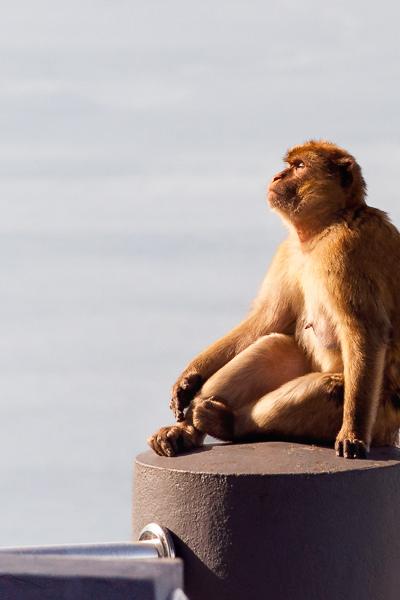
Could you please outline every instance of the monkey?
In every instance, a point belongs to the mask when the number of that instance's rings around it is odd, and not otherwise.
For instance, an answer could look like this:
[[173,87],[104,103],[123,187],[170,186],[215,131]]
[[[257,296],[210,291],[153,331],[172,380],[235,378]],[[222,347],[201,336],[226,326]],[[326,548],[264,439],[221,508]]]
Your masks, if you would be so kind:
[[170,405],[176,419],[176,424],[159,429],[148,441],[152,449],[160,455],[169,457],[201,446],[206,434],[230,442],[259,439],[306,441],[331,445],[339,456],[349,459],[366,458],[371,446],[395,445],[400,425],[400,234],[385,212],[366,203],[366,184],[357,160],[344,149],[326,140],[311,140],[288,150],[284,159],[286,167],[274,176],[269,184],[267,197],[270,208],[281,217],[288,229],[288,236],[278,248],[248,315],[229,333],[212,344],[191,361],[173,387]]

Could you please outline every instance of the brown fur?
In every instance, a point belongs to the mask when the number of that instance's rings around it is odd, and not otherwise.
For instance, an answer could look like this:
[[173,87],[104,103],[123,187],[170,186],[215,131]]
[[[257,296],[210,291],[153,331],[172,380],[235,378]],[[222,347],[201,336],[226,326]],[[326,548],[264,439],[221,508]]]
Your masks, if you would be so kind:
[[271,208],[281,216],[290,229],[289,237],[279,247],[248,317],[228,334],[205,350],[190,363],[174,386],[171,406],[178,420],[178,424],[162,429],[148,440],[157,453],[168,456],[201,444],[206,433],[228,440],[236,440],[254,436],[267,438],[321,440],[335,444],[337,454],[349,458],[364,457],[371,445],[394,444],[400,424],[400,286],[398,276],[400,261],[400,234],[383,212],[367,205],[365,201],[365,183],[359,166],[352,155],[327,141],[310,141],[289,151],[284,159],[289,165],[270,182],[268,197]]

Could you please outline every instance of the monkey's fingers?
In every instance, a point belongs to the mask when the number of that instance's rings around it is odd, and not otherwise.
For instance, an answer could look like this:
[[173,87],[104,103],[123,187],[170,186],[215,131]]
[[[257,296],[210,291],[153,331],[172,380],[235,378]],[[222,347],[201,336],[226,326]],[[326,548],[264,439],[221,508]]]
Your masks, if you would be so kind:
[[169,406],[173,412],[176,419],[179,422],[184,420],[184,410],[189,406],[191,401],[202,386],[203,381],[201,376],[195,371],[184,376],[175,384]]
[[184,409],[185,407],[177,395],[173,395],[171,399],[169,405],[169,406],[172,411],[177,422],[180,422],[184,420]]
[[350,459],[361,458],[366,458],[368,453],[368,449],[366,444],[362,440],[354,439],[344,439],[342,440],[337,440],[335,445],[336,455],[342,457]]

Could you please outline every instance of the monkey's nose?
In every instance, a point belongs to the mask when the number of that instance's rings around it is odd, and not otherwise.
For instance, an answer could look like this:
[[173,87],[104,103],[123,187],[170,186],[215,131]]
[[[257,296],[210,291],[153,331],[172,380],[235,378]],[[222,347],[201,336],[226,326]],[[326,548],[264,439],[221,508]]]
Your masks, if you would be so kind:
[[282,179],[283,175],[283,172],[280,172],[276,174],[272,179],[272,183],[281,179]]
[[268,185],[268,191],[273,191],[276,183],[277,183],[281,178],[280,174],[277,174],[271,179]]

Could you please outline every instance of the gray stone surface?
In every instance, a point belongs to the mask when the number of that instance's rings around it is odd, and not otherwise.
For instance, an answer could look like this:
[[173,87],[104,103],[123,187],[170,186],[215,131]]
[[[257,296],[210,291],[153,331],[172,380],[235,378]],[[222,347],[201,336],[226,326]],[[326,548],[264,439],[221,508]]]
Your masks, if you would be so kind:
[[178,559],[137,560],[121,559],[98,559],[16,555],[0,555],[0,598],[6,600],[169,600],[180,597],[176,593],[182,586],[182,562]]
[[159,457],[149,450],[136,459],[133,514],[134,538],[146,522],[155,521],[173,531],[178,555],[184,559],[186,592],[191,600],[265,598],[276,600],[333,600],[362,599],[397,600],[400,587],[400,519],[398,513],[398,499],[400,495],[400,450],[393,448],[375,449],[367,460],[354,461],[337,458],[331,448],[280,442],[266,442],[236,445],[209,445],[193,453],[172,458]]

